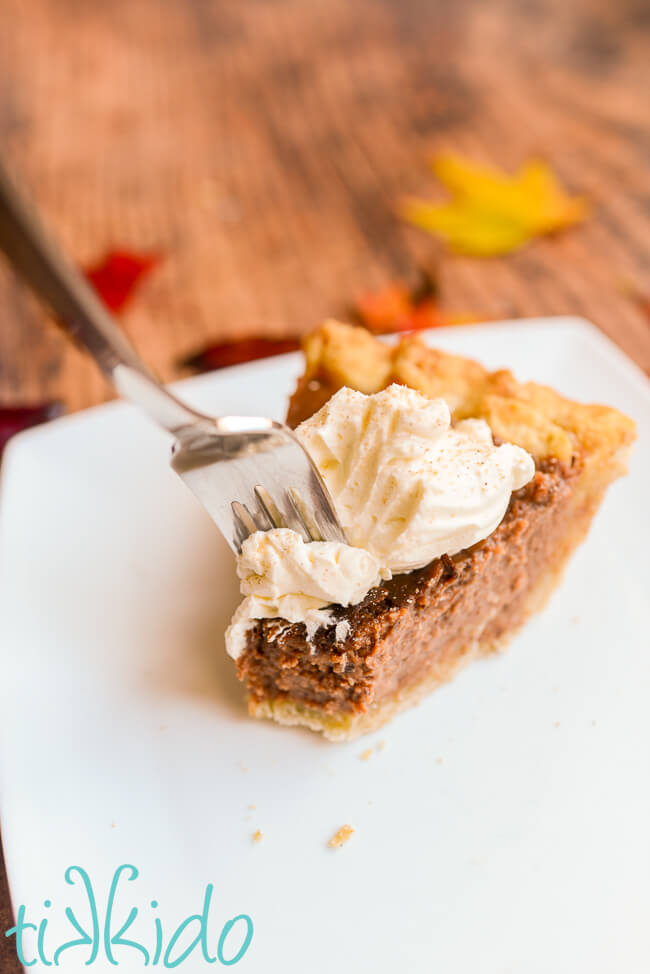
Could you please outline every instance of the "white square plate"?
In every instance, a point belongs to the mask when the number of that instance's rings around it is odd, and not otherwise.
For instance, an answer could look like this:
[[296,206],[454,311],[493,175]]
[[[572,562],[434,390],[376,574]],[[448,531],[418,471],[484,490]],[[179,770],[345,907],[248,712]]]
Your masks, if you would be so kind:
[[[615,484],[547,610],[528,625],[502,657],[475,664],[449,685],[372,737],[346,745],[327,743],[314,734],[250,720],[221,635],[238,598],[232,557],[208,518],[168,467],[169,441],[128,405],[111,403],[18,436],[6,454],[1,508],[1,804],[3,837],[14,906],[27,905],[27,920],[47,917],[46,954],[75,935],[63,911],[69,905],[84,925],[90,917],[83,888],[63,882],[67,866],[85,867],[98,900],[100,924],[112,873],[121,863],[137,866],[139,878],[119,885],[115,924],[139,909],[128,936],[153,950],[158,915],[166,942],[182,919],[201,910],[206,883],[215,884],[207,930],[213,954],[224,921],[244,912],[254,920],[253,940],[235,970],[292,974],[358,971],[457,974],[646,973],[650,968],[650,670],[648,596],[649,401],[647,379],[610,342],[584,321],[559,319],[441,330],[430,335],[432,343],[552,385],[572,397],[615,404],[640,422],[629,477]],[[301,362],[294,354],[180,383],[183,396],[208,411],[282,415]],[[92,967],[84,967],[90,948],[73,948],[60,955],[61,971],[113,971],[101,946]],[[133,948],[117,946],[114,957],[129,974],[142,968],[143,956]],[[328,850],[326,841],[345,822],[357,830],[344,849]],[[184,972],[214,970],[194,951],[178,968]],[[235,953],[239,921],[224,952]],[[27,960],[33,956],[34,940],[26,937]]]

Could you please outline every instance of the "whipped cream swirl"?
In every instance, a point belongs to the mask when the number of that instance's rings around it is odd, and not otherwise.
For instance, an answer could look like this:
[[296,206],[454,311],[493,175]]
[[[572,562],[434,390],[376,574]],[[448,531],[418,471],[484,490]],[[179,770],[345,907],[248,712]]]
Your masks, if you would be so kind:
[[393,385],[376,394],[368,396],[347,388],[341,389],[320,411],[300,425],[295,432],[322,474],[350,543],[371,552],[391,572],[406,572],[422,566],[443,554],[453,554],[487,537],[501,523],[512,493],[530,480],[535,472],[532,456],[513,444],[494,445],[489,425],[483,420],[464,420],[452,428],[449,409],[444,399],[432,400],[405,386]]
[[[371,396],[343,387],[320,410],[297,428],[296,434],[314,461],[326,483],[349,543],[307,542],[287,528],[255,533],[245,541],[237,564],[244,598],[226,634],[227,651],[236,658],[245,646],[246,631],[256,618],[278,618],[306,624],[309,638],[319,626],[334,624],[329,604],[356,605],[382,578],[421,567],[443,554],[452,555],[479,542],[493,532],[505,514],[512,492],[525,485],[534,475],[534,461],[526,451],[512,444],[494,445],[490,428],[484,420],[468,419],[451,426],[450,410],[443,399],[432,400],[405,386],[393,385]],[[336,638],[346,635],[338,623]]]
[[[226,643],[229,654],[236,657],[244,650],[246,631],[256,618],[281,618],[290,623],[305,622],[309,638],[319,627],[334,624],[332,614],[325,607],[334,603],[346,605],[359,603],[371,588],[390,575],[382,571],[378,560],[370,552],[338,542],[305,542],[296,531],[281,528],[252,534],[244,542],[236,565],[244,599],[238,608],[226,633]],[[340,628],[336,637],[346,635]]]

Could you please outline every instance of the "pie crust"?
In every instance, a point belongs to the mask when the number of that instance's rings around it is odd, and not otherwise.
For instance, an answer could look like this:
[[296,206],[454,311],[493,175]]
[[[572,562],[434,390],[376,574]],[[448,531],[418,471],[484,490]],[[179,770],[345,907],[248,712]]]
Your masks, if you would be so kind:
[[393,579],[372,590],[361,605],[335,611],[349,624],[346,640],[336,643],[332,630],[320,630],[309,644],[304,626],[270,619],[257,622],[248,634],[246,649],[237,662],[239,677],[248,684],[250,714],[289,724],[302,724],[337,740],[372,731],[452,677],[465,663],[501,648],[532,612],[541,608],[560,578],[568,557],[583,538],[609,484],[625,472],[628,449],[635,437],[635,423],[612,407],[580,404],[539,383],[519,383],[507,369],[490,372],[477,362],[428,347],[418,335],[408,335],[392,346],[379,341],[362,328],[329,321],[303,342],[306,367],[289,404],[288,421],[293,427],[314,413],[343,385],[371,394],[395,382],[447,401],[454,419],[485,418],[497,440],[513,442],[527,450],[536,462],[536,475],[531,484],[514,494],[504,520],[489,538],[449,559],[446,555],[422,569]]

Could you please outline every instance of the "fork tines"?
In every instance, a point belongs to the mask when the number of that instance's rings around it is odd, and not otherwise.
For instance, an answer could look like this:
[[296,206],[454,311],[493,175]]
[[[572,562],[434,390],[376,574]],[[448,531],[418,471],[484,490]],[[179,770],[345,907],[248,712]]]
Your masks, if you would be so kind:
[[261,485],[256,485],[253,491],[257,502],[254,514],[245,504],[234,500],[231,506],[235,524],[236,540],[240,548],[246,538],[257,531],[264,531],[274,528],[288,527],[300,534],[305,541],[321,540],[316,524],[309,515],[304,503],[296,490],[289,488],[284,495],[285,501],[282,512],[267,490]]

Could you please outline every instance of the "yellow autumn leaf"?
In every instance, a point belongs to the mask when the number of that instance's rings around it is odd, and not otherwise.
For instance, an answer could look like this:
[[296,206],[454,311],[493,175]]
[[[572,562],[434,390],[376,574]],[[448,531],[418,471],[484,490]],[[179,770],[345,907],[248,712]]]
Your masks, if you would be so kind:
[[524,164],[513,176],[490,167],[473,163],[451,154],[445,154],[433,159],[432,166],[435,175],[451,193],[451,200],[438,204],[410,197],[401,204],[400,213],[407,222],[443,238],[455,252],[477,256],[495,256],[512,252],[534,237],[554,232],[579,222],[587,215],[588,207],[584,198],[569,196],[560,185],[551,169],[541,160],[532,160]]

